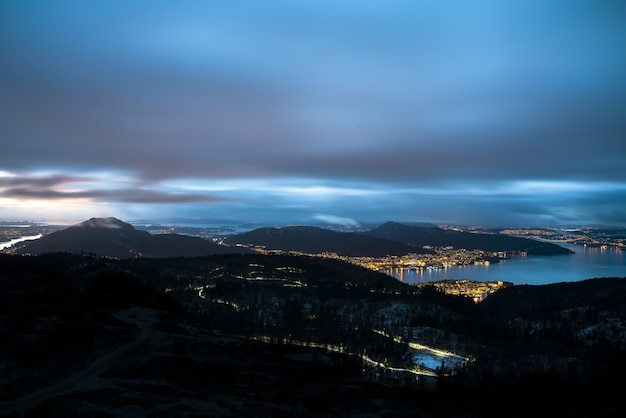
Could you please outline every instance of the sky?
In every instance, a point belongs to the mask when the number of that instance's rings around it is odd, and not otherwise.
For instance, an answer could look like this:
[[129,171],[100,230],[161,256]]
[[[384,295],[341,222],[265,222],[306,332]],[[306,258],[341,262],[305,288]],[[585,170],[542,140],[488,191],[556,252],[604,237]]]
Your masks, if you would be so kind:
[[181,218],[300,224],[318,223],[350,225],[391,221],[490,226],[626,225],[626,2],[619,0],[262,0],[163,1],[124,0],[2,0],[0,10],[0,219],[41,219],[70,222],[111,215],[123,220]]

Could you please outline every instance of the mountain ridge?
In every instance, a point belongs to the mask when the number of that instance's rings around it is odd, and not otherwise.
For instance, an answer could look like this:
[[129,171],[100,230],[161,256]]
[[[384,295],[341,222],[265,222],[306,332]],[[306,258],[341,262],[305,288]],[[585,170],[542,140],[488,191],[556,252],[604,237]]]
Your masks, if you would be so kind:
[[300,225],[277,228],[259,228],[245,233],[235,234],[226,238],[225,242],[232,245],[239,244],[261,246],[269,250],[296,251],[313,254],[325,252],[335,253],[342,256],[365,256],[376,257],[405,255],[412,253],[430,254],[434,252],[420,247],[377,237],[370,237],[361,234],[349,232],[337,232],[313,226]]
[[443,247],[450,246],[457,248],[474,249],[488,251],[506,251],[525,252],[529,255],[560,255],[573,254],[571,250],[552,243],[523,238],[497,234],[472,233],[453,230],[446,230],[436,226],[426,227],[411,225],[390,221],[361,234],[402,242],[416,246],[422,246],[426,245]]
[[559,255],[572,254],[571,250],[552,243],[499,234],[473,233],[444,229],[432,224],[405,224],[389,221],[367,231],[355,232],[341,232],[316,226],[302,225],[279,227],[262,227],[246,232],[227,235],[220,244],[203,238],[180,234],[152,234],[144,230],[140,230],[114,217],[104,217],[90,219],[53,232],[33,241],[26,241],[14,249],[15,254],[40,254],[48,252],[80,252],[120,258],[198,256],[214,254],[255,252],[249,247],[257,247],[269,250],[314,254],[329,253],[351,257],[372,257],[403,256],[409,254],[435,254],[434,250],[427,247],[451,247],[459,249],[512,252],[525,252],[529,255]]
[[191,256],[200,256],[216,254],[251,252],[243,248],[227,247],[198,237],[176,234],[163,234],[153,235],[148,232],[136,229],[131,225],[111,216],[106,218],[94,218],[51,233],[36,240],[27,242],[16,250],[16,254],[39,254],[56,252],[87,253],[118,258],[132,258],[145,257],[150,258]]

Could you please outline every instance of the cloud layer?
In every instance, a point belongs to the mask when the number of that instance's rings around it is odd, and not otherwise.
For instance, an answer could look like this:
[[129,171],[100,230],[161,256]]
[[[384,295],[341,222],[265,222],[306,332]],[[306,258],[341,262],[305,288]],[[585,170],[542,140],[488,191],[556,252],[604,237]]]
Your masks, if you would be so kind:
[[[621,40],[626,38],[626,5],[611,0],[493,1],[345,1],[122,2],[38,1],[4,1],[0,7],[0,51],[4,57],[0,72],[0,171],[0,198],[8,201],[82,199],[95,202],[177,205],[167,211],[218,213],[300,219],[322,213],[341,218],[399,219],[444,222],[626,222],[622,208],[626,178],[626,51]],[[491,190],[516,187],[522,181],[537,187],[497,196]],[[554,187],[550,195],[541,187],[570,184],[577,187]]]

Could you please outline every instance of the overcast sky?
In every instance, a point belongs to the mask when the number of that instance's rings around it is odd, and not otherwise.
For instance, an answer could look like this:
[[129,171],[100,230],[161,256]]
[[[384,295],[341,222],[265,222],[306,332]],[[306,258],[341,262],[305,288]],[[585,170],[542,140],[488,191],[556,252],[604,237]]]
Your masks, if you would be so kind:
[[221,218],[260,222],[310,223],[316,221],[351,224],[388,221],[426,221],[440,224],[535,225],[626,224],[626,3],[622,0],[365,0],[65,1],[2,0],[0,6],[0,219],[31,218],[80,221],[95,216],[115,216],[125,221],[168,217]]

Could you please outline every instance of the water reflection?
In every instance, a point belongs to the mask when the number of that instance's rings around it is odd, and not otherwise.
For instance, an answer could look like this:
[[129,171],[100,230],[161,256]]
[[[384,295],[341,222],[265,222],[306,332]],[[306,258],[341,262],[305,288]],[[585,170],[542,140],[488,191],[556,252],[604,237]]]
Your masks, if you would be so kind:
[[13,245],[24,241],[37,239],[42,237],[42,234],[38,234],[36,235],[28,236],[24,236],[19,238],[13,239],[7,242],[4,242],[0,243],[0,250],[2,250],[10,247]]
[[616,248],[604,247],[591,247],[569,244],[559,244],[574,251],[572,255],[552,256],[516,257],[487,265],[453,266],[436,269],[384,269],[383,272],[405,283],[410,284],[422,283],[443,280],[456,280],[465,279],[477,281],[507,281],[516,284],[531,284],[535,285],[574,281],[579,281],[592,278],[605,277],[626,277],[626,252]]

